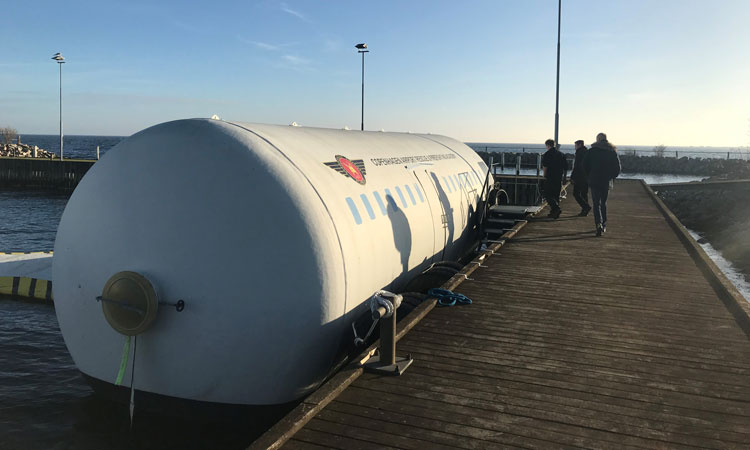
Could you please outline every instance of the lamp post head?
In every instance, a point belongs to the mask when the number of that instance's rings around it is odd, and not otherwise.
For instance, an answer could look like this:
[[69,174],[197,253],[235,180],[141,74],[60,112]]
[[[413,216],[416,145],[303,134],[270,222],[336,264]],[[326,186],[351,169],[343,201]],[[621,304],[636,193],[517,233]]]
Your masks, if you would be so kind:
[[65,63],[65,59],[59,52],[54,55],[53,55],[51,59],[52,59],[59,63],[60,64]]
[[361,43],[354,46],[358,49],[358,53],[365,53],[370,51],[365,49],[367,49],[367,44],[365,43]]

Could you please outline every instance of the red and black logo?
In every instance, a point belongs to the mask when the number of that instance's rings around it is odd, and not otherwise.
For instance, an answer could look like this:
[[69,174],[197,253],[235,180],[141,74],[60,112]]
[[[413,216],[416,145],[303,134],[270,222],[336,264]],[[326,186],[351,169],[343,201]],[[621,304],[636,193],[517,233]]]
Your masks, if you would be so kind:
[[336,161],[332,162],[324,162],[325,165],[345,176],[352,178],[353,180],[362,185],[366,184],[365,176],[366,172],[364,162],[362,159],[352,160],[340,155],[335,156]]

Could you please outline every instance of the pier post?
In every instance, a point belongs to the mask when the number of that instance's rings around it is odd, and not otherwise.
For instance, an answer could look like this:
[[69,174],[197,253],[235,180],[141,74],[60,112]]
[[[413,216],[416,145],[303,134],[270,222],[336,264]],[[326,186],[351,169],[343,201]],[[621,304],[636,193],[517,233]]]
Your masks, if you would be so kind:
[[518,176],[520,175],[521,165],[522,154],[517,154],[516,165],[516,175]]
[[521,162],[522,154],[517,154],[516,165],[516,176],[514,180],[514,204],[517,205],[518,203],[518,178],[520,175]]
[[537,170],[536,174],[538,178],[540,176],[541,166],[541,160],[542,156],[541,154],[537,154]]
[[385,307],[381,305],[374,310],[372,315],[373,319],[380,321],[380,344],[378,348],[378,354],[371,357],[363,366],[366,370],[383,375],[397,376],[402,374],[413,361],[410,354],[405,357],[396,357],[396,321],[397,315],[396,311],[401,302],[402,296],[384,291],[379,291],[376,295],[386,299],[393,304],[393,308],[389,316]]
[[384,365],[394,365],[396,361],[396,344],[395,340],[396,318],[396,313],[394,312],[391,316],[385,319],[381,319],[381,333],[380,340],[381,338],[380,353],[380,363]]
[[96,159],[99,160],[100,158],[100,146],[97,146],[96,149]]

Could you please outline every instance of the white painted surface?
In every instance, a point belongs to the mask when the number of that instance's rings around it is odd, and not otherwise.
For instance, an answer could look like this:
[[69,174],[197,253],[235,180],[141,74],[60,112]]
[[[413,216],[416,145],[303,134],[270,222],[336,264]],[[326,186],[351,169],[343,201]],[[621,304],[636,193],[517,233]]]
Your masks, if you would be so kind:
[[[342,338],[351,334],[350,323],[376,289],[396,290],[434,260],[452,259],[467,250],[469,233],[484,175],[480,158],[466,145],[443,136],[351,131],[251,124],[195,119],[160,124],[132,136],[107,153],[86,175],[69,201],[58,229],[53,270],[56,310],[65,341],[76,364],[85,374],[113,383],[118,370],[124,338],[107,325],[96,299],[110,275],[127,269],[142,273],[155,283],[162,299],[171,302],[182,298],[187,305],[182,313],[162,307],[153,327],[138,337],[135,385],[137,389],[188,399],[237,404],[272,404],[295,400],[317,386],[329,371]],[[366,172],[364,185],[324,164],[336,161],[336,155],[363,161]],[[129,369],[123,384],[130,385]]]

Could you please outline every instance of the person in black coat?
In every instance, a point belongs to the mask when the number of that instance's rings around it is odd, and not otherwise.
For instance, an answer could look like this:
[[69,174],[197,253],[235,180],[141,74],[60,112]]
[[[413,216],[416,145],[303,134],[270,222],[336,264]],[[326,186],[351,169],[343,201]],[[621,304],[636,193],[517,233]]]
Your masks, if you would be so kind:
[[606,204],[610,187],[610,182],[620,174],[621,166],[619,158],[616,152],[616,147],[607,140],[607,136],[603,133],[599,133],[596,138],[596,141],[586,153],[583,160],[583,168],[591,191],[596,229],[596,235],[600,236],[606,231],[607,217],[607,208]]
[[582,139],[575,141],[575,157],[573,169],[570,178],[574,188],[573,194],[575,199],[582,208],[578,216],[587,216],[591,209],[588,200],[588,183],[583,168],[583,159],[587,150]]
[[564,155],[557,148],[554,140],[548,139],[545,143],[547,150],[542,157],[543,172],[545,180],[544,187],[545,197],[550,209],[549,217],[556,219],[560,216],[561,212],[559,203],[561,187],[564,181],[567,170],[567,161]]

